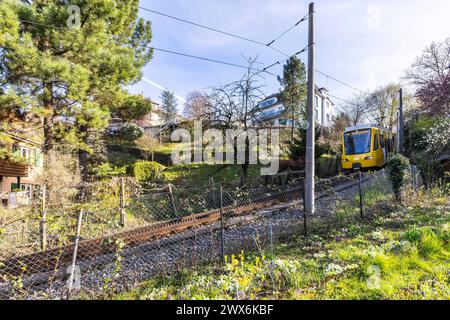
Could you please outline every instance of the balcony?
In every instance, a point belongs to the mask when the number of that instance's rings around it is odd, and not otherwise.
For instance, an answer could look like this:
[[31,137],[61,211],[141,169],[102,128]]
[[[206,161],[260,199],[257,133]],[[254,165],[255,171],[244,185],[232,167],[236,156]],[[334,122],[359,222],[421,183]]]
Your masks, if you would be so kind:
[[8,160],[0,160],[0,176],[9,177],[27,177],[28,175],[29,169],[29,165],[28,164],[16,163],[11,162]]

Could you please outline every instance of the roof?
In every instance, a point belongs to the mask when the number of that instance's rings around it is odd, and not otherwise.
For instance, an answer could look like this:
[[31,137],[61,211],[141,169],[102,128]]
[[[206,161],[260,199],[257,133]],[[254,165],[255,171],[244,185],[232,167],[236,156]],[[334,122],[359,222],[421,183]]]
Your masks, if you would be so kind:
[[377,125],[369,124],[360,124],[362,125],[353,126],[355,127],[350,127],[345,129],[345,132],[349,132],[358,130],[362,130],[366,129],[375,128],[386,130],[388,130],[388,129],[381,127]]
[[13,133],[5,131],[6,130],[0,129],[0,132],[2,132],[7,135],[11,137],[12,139],[26,143],[37,147],[41,147],[42,145],[42,144],[32,140],[25,138]]

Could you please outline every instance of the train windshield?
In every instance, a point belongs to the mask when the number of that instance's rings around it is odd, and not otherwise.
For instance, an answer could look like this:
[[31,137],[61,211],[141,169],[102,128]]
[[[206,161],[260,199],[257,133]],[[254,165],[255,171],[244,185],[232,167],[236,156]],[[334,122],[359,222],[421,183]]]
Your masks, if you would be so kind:
[[362,131],[358,131],[348,132],[344,134],[345,154],[348,155],[355,155],[368,153],[370,152],[371,136],[371,130],[364,130]]

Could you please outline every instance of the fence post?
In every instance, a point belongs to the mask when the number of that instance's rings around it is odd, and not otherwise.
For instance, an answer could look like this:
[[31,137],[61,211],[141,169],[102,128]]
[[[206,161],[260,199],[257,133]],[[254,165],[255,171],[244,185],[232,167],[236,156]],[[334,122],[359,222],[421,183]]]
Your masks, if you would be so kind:
[[211,208],[216,210],[218,201],[217,201],[215,188],[213,176],[209,178],[209,182],[212,192],[212,204]]
[[360,169],[358,173],[358,177],[359,195],[359,200],[360,212],[361,217],[362,219],[364,215],[363,210],[363,201],[362,184],[362,173]]
[[271,223],[269,226],[269,230],[270,244],[271,257],[273,260],[274,255],[273,246],[273,227]]
[[305,190],[304,186],[302,190],[303,202],[303,207],[304,205],[303,212],[303,216],[304,220],[303,222],[304,232],[304,236],[306,239],[307,235],[307,216],[305,204]]
[[47,246],[47,230],[46,226],[47,206],[46,207],[47,189],[45,183],[42,188],[42,202],[40,228],[41,244],[41,249],[42,251],[46,250]]
[[125,227],[125,186],[124,179],[122,176],[120,179],[120,225],[123,227]]
[[170,184],[168,185],[169,189],[169,194],[172,206],[172,207],[174,214],[175,218],[177,215],[177,207],[176,209],[175,201],[173,193],[172,184]]
[[223,205],[223,187],[220,187],[220,210],[221,228],[221,249],[222,261],[225,262],[225,257],[224,238],[224,224]]
[[68,282],[68,290],[67,299],[70,299],[71,294],[73,287],[75,270],[76,268],[76,263],[78,247],[81,233],[81,228],[82,220],[84,212],[85,211],[81,210],[80,211],[78,218],[76,234],[73,251],[72,262],[70,268],[70,274]]

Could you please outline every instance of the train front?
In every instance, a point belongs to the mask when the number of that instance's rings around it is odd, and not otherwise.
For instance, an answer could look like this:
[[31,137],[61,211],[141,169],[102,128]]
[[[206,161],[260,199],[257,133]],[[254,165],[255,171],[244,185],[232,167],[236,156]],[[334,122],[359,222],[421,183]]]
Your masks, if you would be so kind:
[[371,127],[366,129],[361,129],[349,131],[344,132],[343,137],[343,144],[342,167],[345,170],[368,168],[376,167],[377,163],[374,155],[372,152],[372,131]]

